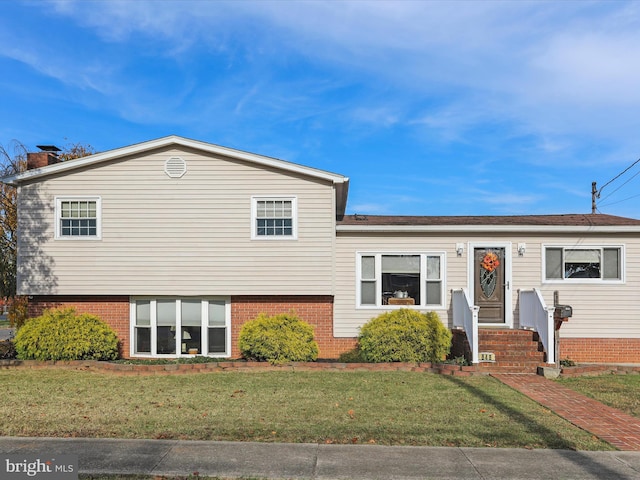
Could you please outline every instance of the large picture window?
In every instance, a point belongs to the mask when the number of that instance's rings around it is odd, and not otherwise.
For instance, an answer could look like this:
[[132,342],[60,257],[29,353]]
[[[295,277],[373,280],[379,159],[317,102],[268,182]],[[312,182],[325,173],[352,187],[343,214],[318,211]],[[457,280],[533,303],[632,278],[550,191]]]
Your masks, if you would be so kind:
[[226,357],[230,355],[230,305],[228,299],[171,299],[164,298],[160,299],[133,299],[131,306],[132,348],[131,355],[136,356],[189,356],[198,355]]
[[444,302],[444,254],[440,253],[359,253],[357,257],[358,297],[358,306],[365,307],[410,306],[433,307],[442,307]]
[[552,281],[621,281],[623,277],[622,247],[617,246],[611,247],[545,247],[545,279]]
[[297,203],[295,197],[270,198],[253,197],[252,202],[252,238],[257,239],[295,239],[297,236]]
[[74,197],[72,198],[56,198],[56,238],[63,239],[99,239],[101,235],[100,229],[101,203],[99,197],[88,197],[78,198]]

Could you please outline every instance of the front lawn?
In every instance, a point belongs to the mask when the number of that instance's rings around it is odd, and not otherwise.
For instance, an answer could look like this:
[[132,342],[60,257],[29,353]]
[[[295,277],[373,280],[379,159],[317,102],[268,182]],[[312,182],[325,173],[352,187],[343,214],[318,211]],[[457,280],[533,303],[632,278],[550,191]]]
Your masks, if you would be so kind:
[[0,370],[3,400],[0,404],[0,436],[71,436],[278,442],[347,443],[368,443],[372,444],[487,447],[553,448],[588,450],[611,450],[608,445],[490,377],[458,377],[409,372],[235,372],[164,376],[118,376],[102,373],[48,369],[38,370]]
[[576,377],[570,378],[560,378],[557,381],[565,386],[610,406],[626,412],[628,414],[640,417],[640,374],[616,375],[610,375]]
[[[118,474],[113,475],[111,474],[78,474],[78,480],[224,480],[217,477],[187,476],[175,476],[153,475],[140,475]],[[241,480],[252,480],[244,478]]]

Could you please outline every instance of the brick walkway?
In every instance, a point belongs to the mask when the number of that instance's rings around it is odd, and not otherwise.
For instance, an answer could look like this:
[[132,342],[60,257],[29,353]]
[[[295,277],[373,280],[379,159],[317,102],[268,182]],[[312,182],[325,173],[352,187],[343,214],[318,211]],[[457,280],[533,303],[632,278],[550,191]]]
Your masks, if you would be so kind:
[[545,378],[539,375],[531,374],[493,374],[492,376],[561,416],[573,424],[597,436],[620,450],[629,451],[640,451],[640,419],[610,407]]

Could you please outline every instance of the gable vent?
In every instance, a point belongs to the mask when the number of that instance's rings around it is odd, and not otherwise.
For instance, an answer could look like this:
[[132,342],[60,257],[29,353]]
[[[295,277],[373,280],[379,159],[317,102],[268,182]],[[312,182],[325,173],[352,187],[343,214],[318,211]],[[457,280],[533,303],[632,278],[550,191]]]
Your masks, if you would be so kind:
[[166,161],[165,166],[165,172],[169,177],[174,178],[179,178],[183,176],[187,171],[186,162],[180,157],[171,157]]

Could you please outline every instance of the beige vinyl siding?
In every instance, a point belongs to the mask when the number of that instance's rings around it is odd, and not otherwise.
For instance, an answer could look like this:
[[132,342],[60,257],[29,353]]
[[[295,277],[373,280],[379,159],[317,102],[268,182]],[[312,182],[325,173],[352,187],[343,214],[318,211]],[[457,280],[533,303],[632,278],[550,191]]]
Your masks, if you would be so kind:
[[[331,183],[218,157],[206,156],[192,151],[170,150],[141,157],[112,162],[20,187],[20,254],[23,270],[19,276],[19,291],[25,294],[121,294],[138,295],[331,294],[334,223],[333,200],[334,192]],[[84,196],[100,196],[102,203],[102,240],[54,240],[55,200],[56,196]],[[298,240],[251,240],[251,197],[260,195],[296,197],[298,206]],[[164,163],[170,156],[180,156],[187,162],[187,172],[182,178],[171,178],[164,173]]]
[[[449,325],[451,294],[450,289],[452,284],[459,285],[466,284],[466,256],[462,258],[456,257],[455,248],[455,240],[440,236],[424,236],[400,234],[354,234],[341,232],[337,234],[336,259],[336,292],[334,300],[334,336],[339,337],[350,337],[357,336],[359,327],[372,318],[386,310],[382,308],[357,308],[356,303],[356,291],[357,287],[356,268],[356,255],[363,252],[378,253],[412,253],[445,252],[444,260],[446,267],[444,280],[445,284],[445,308],[432,310],[437,312],[445,325]],[[432,309],[420,309],[426,311]]]
[[[370,234],[339,232],[337,236],[336,261],[336,293],[334,303],[334,334],[339,337],[352,337],[358,335],[358,328],[385,309],[356,308],[356,252],[404,252],[409,253],[446,252],[445,309],[434,309],[445,325],[452,327],[451,290],[463,287],[468,288],[468,267],[469,243],[511,243],[512,277],[511,292],[514,327],[519,328],[518,290],[536,288],[540,290],[548,306],[554,306],[554,291],[558,291],[560,302],[573,306],[573,317],[561,329],[561,337],[575,337],[614,338],[627,337],[640,338],[640,239],[631,235],[602,236],[590,235],[525,235],[521,234],[484,236],[472,233],[466,235],[424,234]],[[545,245],[580,246],[587,245],[606,246],[624,246],[625,283],[551,283],[543,280],[543,249]],[[455,249],[456,243],[462,243],[466,246],[462,257],[457,256]],[[517,247],[519,243],[526,243],[526,253],[522,256],[518,256]]]
[[572,338],[584,337],[589,338],[640,338],[640,242],[637,237],[620,235],[615,237],[582,237],[579,241],[569,242],[571,238],[546,238],[541,241],[546,245],[580,246],[597,245],[624,245],[624,269],[625,283],[565,284],[545,282],[540,288],[548,305],[553,305],[553,292],[558,290],[560,303],[573,306],[573,317],[561,327],[561,337]]

